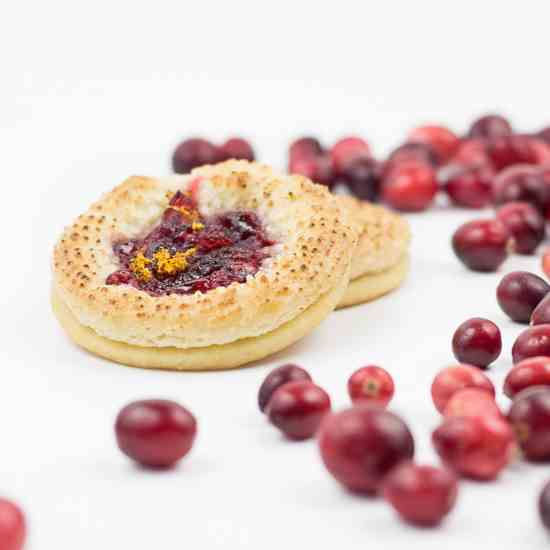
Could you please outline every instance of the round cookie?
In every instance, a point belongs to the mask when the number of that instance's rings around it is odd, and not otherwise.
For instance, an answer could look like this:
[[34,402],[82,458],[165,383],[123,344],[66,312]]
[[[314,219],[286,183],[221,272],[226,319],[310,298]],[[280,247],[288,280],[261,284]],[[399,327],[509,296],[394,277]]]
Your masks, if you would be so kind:
[[408,273],[409,263],[408,249],[411,237],[409,225],[405,219],[383,207],[342,195],[339,200],[350,213],[351,219],[359,236],[358,243],[352,258],[350,281],[348,288],[337,308],[342,308],[368,302],[392,291],[402,283]]
[[339,202],[326,190],[299,176],[279,176],[266,166],[242,161],[232,161],[197,169],[190,175],[159,179],[132,177],[106,195],[65,231],[54,250],[52,303],[57,317],[71,338],[78,344],[96,354],[124,364],[143,367],[194,370],[238,367],[280,350],[309,333],[338,303],[349,279],[351,255],[358,238]]

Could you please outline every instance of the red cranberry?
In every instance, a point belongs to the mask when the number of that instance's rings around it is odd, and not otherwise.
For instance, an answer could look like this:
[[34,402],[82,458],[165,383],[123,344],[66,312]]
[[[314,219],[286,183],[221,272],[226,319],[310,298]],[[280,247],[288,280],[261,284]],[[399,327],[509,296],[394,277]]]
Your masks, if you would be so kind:
[[304,137],[294,141],[289,148],[289,156],[290,160],[301,158],[309,158],[318,156],[323,153],[323,148],[318,140],[313,137]]
[[455,205],[466,208],[482,208],[488,206],[492,201],[492,179],[494,175],[494,170],[487,164],[476,165],[456,165],[450,168],[442,182],[445,190],[450,199]]
[[359,157],[370,156],[370,148],[367,142],[361,138],[357,137],[348,137],[340,140],[334,144],[330,152],[334,169],[336,173],[340,174],[348,162]]
[[508,244],[510,237],[507,229],[500,220],[476,220],[464,224],[457,229],[452,238],[452,246],[455,253],[465,266],[474,271],[488,272],[497,271],[508,256]]
[[545,142],[550,143],[550,126],[544,128],[535,134],[537,138]]
[[381,168],[378,162],[374,158],[362,156],[354,159],[348,162],[344,167],[340,175],[352,194],[361,200],[374,201],[378,198],[380,188],[381,172]]
[[466,388],[474,388],[485,391],[494,398],[495,394],[495,390],[491,381],[478,368],[468,365],[456,365],[442,370],[435,377],[431,387],[431,393],[434,404],[437,410],[442,414],[450,398],[457,392]]
[[193,415],[186,409],[175,402],[157,399],[132,402],[122,409],[118,415],[115,426],[115,430],[118,444],[123,453],[143,465],[158,468],[170,467],[187,454],[193,445],[196,433],[196,421]]
[[334,183],[335,177],[332,166],[332,162],[329,156],[325,155],[313,157],[298,157],[291,161],[289,168],[290,173],[302,175],[312,180],[313,182],[331,187]]
[[543,488],[540,494],[538,502],[539,514],[542,522],[546,529],[550,530],[550,482],[548,482]]
[[503,415],[495,401],[494,396],[485,390],[469,387],[458,391],[452,395],[444,409],[443,414],[446,417],[485,417],[492,416],[503,419]]
[[543,253],[541,264],[542,262],[542,269],[545,275],[550,278],[550,249],[548,249]]
[[399,465],[391,471],[384,482],[383,491],[385,499],[390,503],[403,519],[414,524],[425,526],[435,526],[451,511],[455,504],[458,492],[458,484],[456,476],[452,471],[445,468],[439,468],[428,466],[420,466],[410,462],[406,462]]
[[476,366],[482,368],[486,368],[497,359],[501,352],[502,348],[501,334],[499,329],[496,324],[486,319],[480,318],[472,318],[461,324],[454,333],[452,343],[454,355],[460,362]]
[[517,253],[529,255],[534,253],[545,237],[545,220],[537,209],[529,203],[523,202],[511,202],[500,207],[497,212],[497,217],[507,228],[513,240],[514,249]]
[[439,164],[440,160],[433,148],[425,143],[412,143],[408,142],[400,146],[391,153],[388,158],[386,170],[389,171],[398,164],[412,162],[422,162],[432,166],[435,166]]
[[511,369],[506,377],[504,384],[504,392],[508,397],[513,398],[524,389],[535,386],[550,386],[550,357],[531,357],[520,362]]
[[459,138],[451,131],[447,128],[442,126],[423,126],[415,129],[409,134],[409,141],[413,143],[424,143],[431,147],[442,161],[448,160],[454,153],[457,149],[460,143]]
[[543,386],[528,388],[519,393],[514,399],[508,415],[509,420],[516,433],[517,440],[525,458],[531,461],[550,461],[550,388]]
[[521,164],[522,165],[513,166],[504,170],[498,174],[493,183],[493,193],[496,204],[502,204],[510,202],[520,201],[527,202],[544,212],[550,204],[550,186],[545,184],[541,169],[534,166]]
[[530,357],[542,356],[546,356],[550,357],[550,324],[541,324],[528,328],[519,335],[514,344],[512,350],[513,362],[516,364]]
[[199,138],[192,138],[184,141],[178,145],[173,154],[172,163],[174,172],[184,174],[199,166],[207,164],[214,164],[220,161],[221,157],[219,148],[207,140]]
[[547,296],[541,300],[532,313],[530,320],[532,325],[539,325],[550,324],[550,296]]
[[490,114],[481,117],[474,121],[469,130],[468,135],[472,138],[493,138],[511,135],[513,132],[512,128],[508,120],[500,115]]
[[305,381],[312,381],[310,374],[302,368],[293,364],[288,364],[277,368],[270,372],[264,380],[260,388],[258,395],[258,404],[261,411],[264,412],[271,397],[275,391],[281,386],[286,383],[300,380]]
[[492,163],[487,151],[487,144],[485,139],[464,139],[459,145],[457,150],[452,158],[451,162],[464,165],[474,166],[478,165],[487,166],[494,170]]
[[254,161],[255,155],[252,146],[244,139],[235,137],[237,138],[229,138],[220,148],[223,159],[241,159],[250,161]]
[[26,524],[24,515],[20,508],[14,503],[5,499],[0,499],[0,550],[22,550],[26,537]]
[[390,374],[385,370],[376,366],[367,366],[359,369],[352,374],[348,381],[348,392],[353,403],[356,404],[376,404],[385,407],[391,400],[394,394],[394,383]]
[[491,480],[496,478],[500,472],[509,462],[514,450],[514,436],[510,425],[505,421],[496,417],[462,417],[447,417],[439,428],[435,430],[432,436],[432,441],[437,452],[445,464],[461,475],[480,480]]
[[533,162],[538,165],[545,165],[550,164],[550,144],[545,141],[540,139],[530,138],[529,145],[531,149],[531,153],[533,157]]
[[535,164],[537,160],[532,144],[531,139],[525,136],[516,135],[504,136],[489,140],[487,146],[487,152],[493,164],[498,171],[508,167],[519,164]]
[[392,468],[403,461],[412,459],[414,452],[414,443],[412,435],[406,424],[397,416],[383,409],[366,406],[357,406],[341,412],[327,416],[321,425],[319,436],[320,451],[325,466],[335,479],[352,491],[372,493],[378,491],[384,478]]
[[550,290],[550,286],[541,278],[531,273],[519,271],[510,273],[503,278],[497,288],[497,299],[500,306],[504,313],[508,315],[513,321],[521,323],[528,323],[534,310]]
[[396,209],[406,211],[422,211],[429,207],[433,201],[438,190],[438,186],[435,172],[431,166],[424,162],[404,162],[396,165],[385,175],[382,187],[382,196],[385,202]]
[[270,422],[285,434],[289,439],[300,440],[306,439],[315,435],[323,417],[330,411],[331,403],[328,394],[320,387],[307,380],[300,380],[284,384],[275,390],[269,401],[266,409]]

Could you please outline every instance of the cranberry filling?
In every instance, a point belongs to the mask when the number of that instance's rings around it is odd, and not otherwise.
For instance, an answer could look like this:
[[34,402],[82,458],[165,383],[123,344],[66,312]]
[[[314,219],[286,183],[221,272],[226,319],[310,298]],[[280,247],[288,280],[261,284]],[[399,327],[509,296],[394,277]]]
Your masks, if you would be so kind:
[[173,293],[190,294],[197,291],[206,292],[217,287],[228,286],[233,282],[244,283],[249,275],[257,274],[263,260],[270,256],[267,248],[275,243],[267,235],[258,216],[252,211],[230,211],[208,217],[201,216],[193,199],[188,195],[178,191],[172,198],[158,225],[144,237],[118,241],[113,244],[113,251],[122,267],[107,277],[106,284],[128,284],[156,296]]

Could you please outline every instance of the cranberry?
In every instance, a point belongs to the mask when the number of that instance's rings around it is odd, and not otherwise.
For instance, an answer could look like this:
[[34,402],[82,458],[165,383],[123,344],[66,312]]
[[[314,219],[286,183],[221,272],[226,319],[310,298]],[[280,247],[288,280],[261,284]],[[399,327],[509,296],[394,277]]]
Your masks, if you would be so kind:
[[507,228],[513,240],[514,249],[517,253],[529,255],[534,253],[545,237],[545,220],[537,209],[529,203],[523,202],[512,202],[504,205],[497,210],[497,217]]
[[550,144],[550,126],[548,126],[536,133],[536,137],[541,140],[545,142]]
[[540,494],[538,502],[539,514],[542,522],[546,529],[550,530],[550,482],[548,482],[543,488]]
[[531,461],[550,461],[550,388],[543,386],[528,388],[519,393],[514,399],[508,415],[509,420],[516,433],[517,440],[525,458]]
[[476,220],[464,224],[457,229],[452,238],[452,247],[457,257],[470,269],[475,271],[488,272],[497,271],[508,256],[508,244],[510,236],[507,229],[500,220]]
[[14,503],[8,500],[0,498],[0,550],[21,550],[24,545],[26,537],[26,524],[24,515],[20,508]]
[[550,295],[541,300],[532,313],[530,321],[532,325],[537,325],[550,324]]
[[413,143],[421,143],[426,144],[434,150],[442,161],[446,161],[454,154],[460,143],[459,138],[451,131],[447,128],[442,126],[423,126],[415,129],[409,134],[409,141]]
[[450,398],[457,392],[466,388],[474,388],[485,391],[494,398],[495,394],[495,390],[491,381],[478,368],[468,365],[456,365],[442,370],[435,377],[431,387],[431,393],[434,404],[437,410],[442,414]]
[[503,419],[503,415],[495,401],[494,396],[485,390],[469,387],[460,390],[454,393],[446,404],[443,414],[446,417],[485,417],[492,416]]
[[428,466],[420,466],[410,462],[406,462],[399,465],[389,473],[384,483],[383,490],[384,497],[395,509],[403,519],[414,524],[429,526],[437,525],[451,510],[455,504],[458,492],[458,484],[456,476],[452,471],[445,468],[439,468]]
[[331,403],[328,394],[320,387],[307,380],[298,380],[281,385],[274,392],[269,401],[266,409],[270,422],[284,433],[289,439],[300,440],[306,439],[315,435],[323,417],[330,411]]
[[207,164],[215,164],[221,160],[220,150],[213,144],[205,139],[197,138],[192,138],[184,141],[178,145],[173,154],[172,163],[174,172],[184,174],[189,172],[196,167]]
[[319,155],[321,156],[309,157],[297,157],[290,162],[289,169],[290,173],[302,175],[312,180],[313,182],[331,187],[335,181],[335,175],[332,166],[332,162],[329,156],[325,155]]
[[528,328],[519,335],[514,344],[512,350],[513,362],[516,364],[530,357],[542,356],[546,356],[550,357],[550,324],[541,324]]
[[131,271],[124,269],[113,272],[107,277],[106,282],[107,285],[113,285],[132,284],[134,281],[134,277]]
[[300,380],[305,381],[313,381],[310,375],[306,370],[296,365],[288,364],[277,368],[270,372],[264,380],[260,388],[258,395],[258,404],[261,411],[264,412],[271,397],[275,391],[281,386],[286,383]]
[[533,148],[531,139],[525,136],[515,135],[511,136],[503,136],[489,140],[487,147],[487,152],[492,162],[497,170],[501,170],[508,167],[519,164],[532,164],[538,162]]
[[196,421],[193,415],[186,409],[175,402],[157,399],[132,402],[121,410],[116,420],[115,429],[118,445],[122,452],[142,465],[157,468],[162,468],[172,466],[189,452],[193,444],[196,433]]
[[494,170],[492,163],[487,151],[487,144],[485,139],[464,139],[459,145],[457,150],[451,160],[451,162],[464,165],[474,166],[478,165],[487,166]]
[[330,152],[334,169],[336,173],[341,174],[347,163],[359,157],[370,156],[370,148],[367,142],[361,138],[357,137],[348,137],[340,140],[334,144]]
[[531,357],[520,362],[511,369],[506,377],[504,384],[504,392],[508,397],[513,398],[520,392],[528,387],[539,386],[550,386],[550,357]]
[[550,249],[547,249],[543,254],[541,263],[542,265],[542,269],[545,275],[550,278]]
[[394,392],[394,383],[390,374],[385,370],[376,366],[367,366],[359,369],[352,374],[348,381],[348,392],[351,399],[354,404],[376,404],[385,407],[392,399]]
[[381,173],[381,169],[379,163],[373,158],[364,156],[353,159],[346,164],[341,174],[341,177],[353,195],[362,200],[375,201],[378,197],[380,189]]
[[550,163],[550,144],[545,141],[541,139],[529,138],[529,145],[531,149],[531,153],[533,158],[533,162],[538,165],[546,165]]
[[476,165],[455,165],[450,168],[445,177],[443,183],[444,189],[452,202],[458,206],[468,208],[484,208],[492,202],[492,179],[494,175],[494,170],[487,164]]
[[309,158],[319,156],[324,152],[321,143],[315,137],[304,137],[296,140],[290,145],[289,152],[289,159],[292,160],[300,158]]
[[502,116],[494,114],[490,114],[481,117],[474,121],[469,130],[468,135],[472,138],[493,138],[512,135],[513,131],[512,128],[508,120]]
[[484,417],[447,417],[442,424],[433,432],[432,441],[437,452],[445,464],[461,475],[480,480],[491,480],[497,477],[500,472],[509,462],[514,450],[514,436],[510,425],[505,421],[494,416]]
[[237,137],[228,139],[220,148],[222,159],[241,159],[250,161],[254,161],[255,157],[254,151],[251,145],[246,140]]
[[352,491],[372,493],[378,491],[384,478],[392,468],[403,461],[412,459],[414,452],[414,443],[412,435],[406,424],[397,416],[383,409],[366,406],[357,406],[338,413],[329,415],[322,422],[319,434],[319,443],[321,455],[325,466],[335,479]]
[[382,186],[382,196],[385,202],[398,210],[409,211],[422,211],[429,207],[433,201],[438,190],[438,186],[435,172],[431,166],[422,162],[415,162],[411,161],[397,164],[391,169],[387,173],[384,178]]
[[535,309],[550,290],[550,285],[538,276],[528,272],[517,271],[510,273],[503,278],[497,288],[497,300],[502,310],[514,321],[522,323],[528,323]]
[[481,318],[473,318],[466,321],[459,326],[455,332],[452,340],[453,352],[458,361],[482,368],[486,368],[497,359],[501,352],[502,348],[501,334],[499,329],[496,324],[489,320]]
[[438,165],[440,160],[433,148],[425,143],[412,143],[408,142],[400,146],[389,155],[387,162],[387,170],[391,169],[397,165],[403,163],[407,163],[411,161],[418,162],[422,162],[432,166]]
[[541,169],[531,165],[520,164],[506,169],[498,174],[493,183],[493,187],[494,199],[497,204],[519,201],[528,202],[543,212],[550,204],[550,186],[545,184]]

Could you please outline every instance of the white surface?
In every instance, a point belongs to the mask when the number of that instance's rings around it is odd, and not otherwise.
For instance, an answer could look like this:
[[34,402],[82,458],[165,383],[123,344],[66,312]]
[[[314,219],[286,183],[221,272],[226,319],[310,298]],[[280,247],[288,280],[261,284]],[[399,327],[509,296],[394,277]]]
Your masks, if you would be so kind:
[[[499,386],[511,364],[509,348],[521,328],[508,322],[497,308],[493,292],[500,275],[469,274],[453,259],[448,242],[453,228],[476,214],[441,209],[411,218],[414,234],[412,275],[400,291],[373,304],[333,314],[320,329],[298,345],[252,369],[226,373],[184,374],[148,372],[115,366],[81,353],[66,340],[50,314],[48,299],[50,250],[58,232],[94,199],[130,173],[165,174],[171,149],[178,139],[197,132],[219,140],[236,132],[252,137],[262,160],[281,166],[289,138],[307,131],[328,140],[355,130],[366,135],[379,153],[400,140],[410,126],[426,121],[444,121],[462,132],[473,116],[489,109],[503,110],[526,130],[548,123],[547,39],[549,3],[455,2],[266,2],[179,2],[177,8],[160,2],[145,10],[138,2],[96,2],[89,4],[55,1],[10,3],[11,17],[3,18],[0,123],[3,204],[0,222],[3,237],[0,414],[0,492],[22,503],[30,521],[30,549],[83,550],[130,548],[134,550],[300,548],[392,549],[545,549],[549,543],[536,515],[535,498],[548,473],[547,467],[514,466],[495,484],[462,483],[458,507],[439,531],[420,531],[399,523],[384,502],[348,496],[322,469],[314,442],[294,444],[283,441],[256,409],[256,389],[271,367],[290,360],[303,364],[330,393],[337,409],[346,405],[345,385],[349,373],[366,362],[377,362],[392,371],[398,388],[393,409],[403,415],[415,431],[419,461],[434,462],[429,437],[438,420],[428,394],[433,374],[453,361],[449,343],[454,328],[467,317],[479,315],[494,319],[503,329],[506,350],[490,374]],[[116,450],[111,426],[118,409],[130,400],[149,396],[174,397],[196,413],[200,431],[195,449],[179,469],[167,474],[137,470]],[[513,258],[502,272],[518,268],[538,270],[537,258]]]

